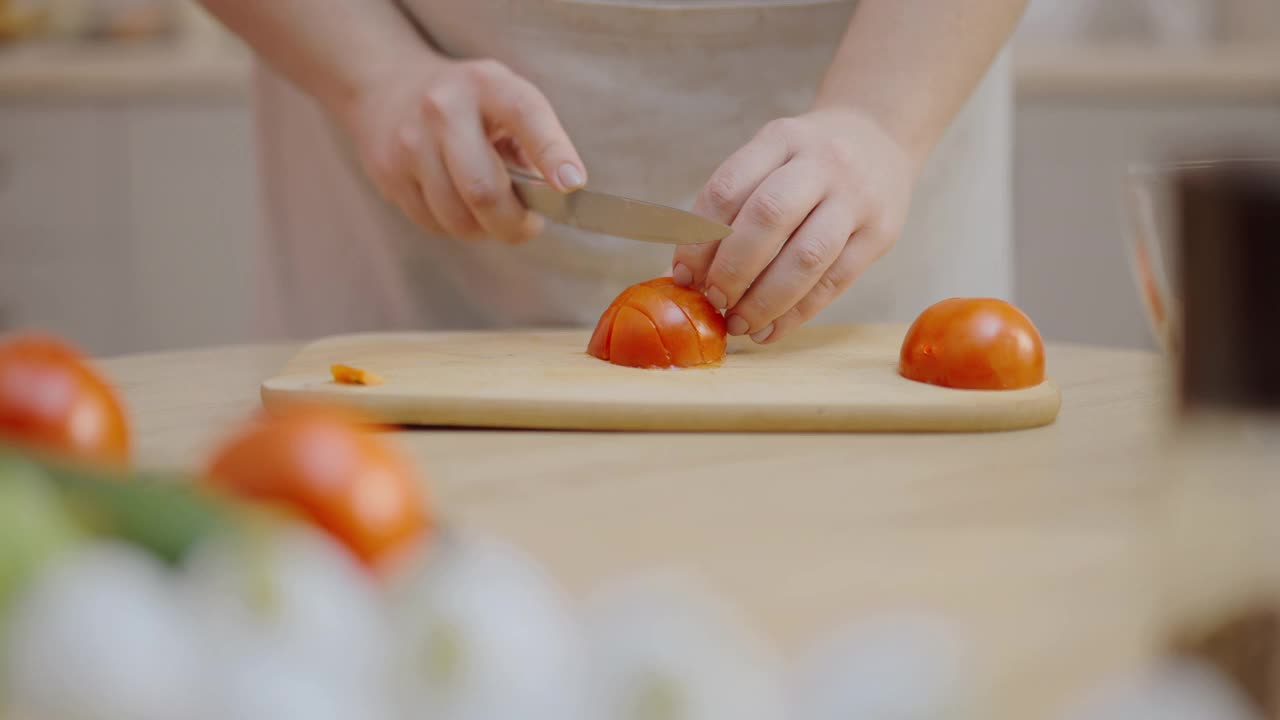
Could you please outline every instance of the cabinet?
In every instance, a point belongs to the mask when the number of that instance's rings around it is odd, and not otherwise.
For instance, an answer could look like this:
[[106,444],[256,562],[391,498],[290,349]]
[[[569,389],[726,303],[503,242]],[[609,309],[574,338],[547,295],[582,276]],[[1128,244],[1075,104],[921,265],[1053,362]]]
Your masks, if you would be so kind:
[[0,331],[32,326],[62,334],[94,353],[109,354],[248,340],[251,332],[251,252],[259,229],[251,112],[244,100],[193,101],[160,99],[117,103],[102,99],[83,98],[52,103],[0,103]]
[[121,134],[117,116],[98,108],[19,106],[0,106],[0,321],[8,328],[32,326],[70,335],[76,341],[94,350],[126,348],[134,340],[127,319],[131,307],[130,283],[122,281],[128,274],[128,258],[119,246],[127,225],[124,209],[125,185],[115,177],[125,158],[124,147],[112,140]]
[[124,111],[123,136],[129,151],[124,180],[128,185],[127,214],[130,232],[121,240],[129,255],[136,329],[135,346],[142,349],[166,348],[241,342],[251,338],[255,279],[252,256],[260,231],[251,110],[246,106],[230,105],[136,106]]

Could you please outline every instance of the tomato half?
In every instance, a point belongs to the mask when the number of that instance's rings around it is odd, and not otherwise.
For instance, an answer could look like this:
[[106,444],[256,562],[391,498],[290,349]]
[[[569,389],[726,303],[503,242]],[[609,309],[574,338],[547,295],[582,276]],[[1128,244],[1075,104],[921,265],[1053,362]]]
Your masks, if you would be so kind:
[[603,313],[588,345],[588,353],[596,357],[620,365],[643,368],[691,367],[718,362],[723,358],[726,348],[726,324],[723,315],[698,291],[678,286],[667,276],[635,284],[623,291]]
[[1041,336],[1029,318],[1017,308],[1002,300],[987,298],[952,298],[935,304],[924,311],[912,325],[905,336],[900,355],[899,370],[904,377],[921,382],[959,389],[996,390],[1021,389],[1041,384],[1045,377],[1045,356]]
[[348,414],[311,409],[257,419],[216,452],[208,469],[207,482],[213,487],[243,498],[277,504],[293,509],[340,541],[368,565],[379,566],[422,537],[432,524],[422,488],[410,462],[380,437],[357,426]]
[[128,463],[130,449],[130,434],[122,403],[114,388],[90,364],[78,349],[54,337],[36,334],[23,334],[0,340],[0,436],[17,444],[86,461],[117,465]]

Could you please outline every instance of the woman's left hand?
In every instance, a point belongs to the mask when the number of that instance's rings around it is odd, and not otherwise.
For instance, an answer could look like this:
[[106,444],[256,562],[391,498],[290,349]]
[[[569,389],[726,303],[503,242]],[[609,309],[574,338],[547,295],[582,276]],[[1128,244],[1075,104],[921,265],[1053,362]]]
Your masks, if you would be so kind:
[[673,273],[676,283],[702,289],[715,306],[725,310],[730,335],[749,335],[758,343],[777,341],[807,321],[834,300],[895,243],[905,222],[914,176],[914,163],[904,148],[867,115],[849,110],[823,110],[770,123],[719,167],[700,194],[693,211],[732,226],[732,233],[720,242],[678,248]]

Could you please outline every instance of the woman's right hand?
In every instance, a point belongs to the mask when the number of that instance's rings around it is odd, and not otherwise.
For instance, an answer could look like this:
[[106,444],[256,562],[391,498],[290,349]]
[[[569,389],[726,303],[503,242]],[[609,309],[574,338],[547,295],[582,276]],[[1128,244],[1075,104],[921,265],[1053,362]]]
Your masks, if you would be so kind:
[[585,167],[548,101],[536,87],[497,61],[451,61],[432,58],[415,67],[401,67],[378,78],[362,90],[344,114],[343,121],[356,142],[364,169],[384,196],[427,232],[465,239],[495,238],[512,244],[529,240],[540,232],[544,219],[526,209],[513,191],[506,162],[537,171],[554,187],[565,192],[585,185]]

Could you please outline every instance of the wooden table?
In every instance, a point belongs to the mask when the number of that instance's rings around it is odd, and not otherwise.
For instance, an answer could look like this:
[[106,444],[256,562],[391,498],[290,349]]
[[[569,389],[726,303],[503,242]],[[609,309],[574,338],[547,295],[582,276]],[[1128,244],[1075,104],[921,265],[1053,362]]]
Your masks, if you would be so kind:
[[[834,624],[868,610],[922,608],[949,613],[980,641],[984,675],[999,702],[1000,718],[1039,718],[1083,683],[1140,660],[1154,639],[1149,614],[1155,573],[1142,517],[1164,428],[1164,361],[1149,354],[1053,345],[1049,353],[1050,372],[1063,388],[1064,404],[1057,424],[1032,431],[984,435],[639,435],[592,433],[413,431],[395,436],[423,466],[436,504],[454,517],[500,533],[530,549],[575,593],[624,571],[668,567],[692,571],[737,604],[789,654],[800,650]],[[258,386],[298,349],[294,346],[235,347],[108,359],[104,367],[123,389],[135,423],[141,462],[194,467],[232,424],[258,409]]]

